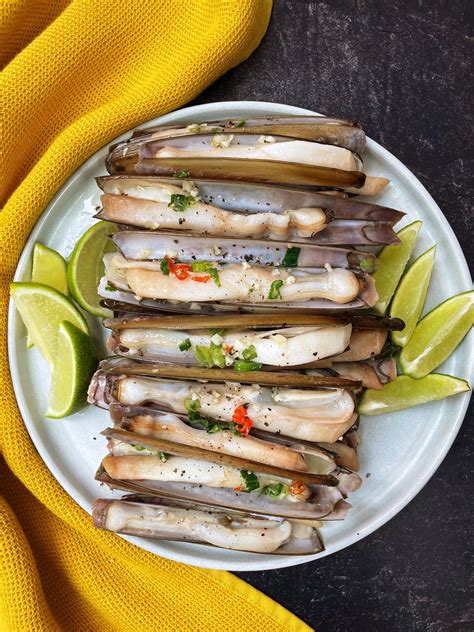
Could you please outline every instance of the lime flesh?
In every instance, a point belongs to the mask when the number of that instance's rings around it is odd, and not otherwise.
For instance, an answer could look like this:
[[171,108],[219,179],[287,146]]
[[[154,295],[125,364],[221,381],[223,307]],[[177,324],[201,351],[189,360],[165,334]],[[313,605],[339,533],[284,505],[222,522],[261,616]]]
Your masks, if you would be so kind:
[[471,290],[451,297],[439,305],[425,316],[417,325],[409,341],[402,351],[399,360],[402,372],[414,378],[422,378],[444,362],[453,352],[474,324],[474,291]]
[[405,323],[405,328],[401,331],[392,331],[391,336],[392,342],[397,345],[403,347],[407,344],[412,335],[418,321],[424,305],[434,263],[435,257],[436,246],[434,246],[421,255],[412,263],[403,277],[396,291],[391,304],[390,315],[393,318],[401,318]]
[[111,316],[111,312],[100,305],[100,298],[97,292],[99,281],[104,273],[104,267],[102,259],[105,252],[114,251],[114,245],[107,237],[116,231],[116,227],[112,224],[105,222],[97,222],[84,233],[75,246],[67,267],[67,280],[70,292],[79,305],[90,313],[104,318]]
[[[31,280],[32,282],[39,283],[52,287],[67,296],[68,292],[66,270],[66,263],[62,256],[57,252],[39,243],[35,243],[33,251],[33,258]],[[28,334],[27,341],[27,348],[33,347],[33,342]]]
[[40,283],[52,287],[67,296],[68,290],[66,272],[66,263],[62,256],[57,252],[39,243],[36,243],[33,251],[33,259],[31,281],[36,283]]
[[90,336],[67,321],[62,321],[59,326],[57,348],[57,353],[53,367],[50,401],[46,416],[52,418],[61,418],[72,414],[84,406],[86,402],[86,395],[89,382],[97,363]]
[[401,229],[397,234],[401,242],[396,245],[385,246],[378,256],[378,268],[374,275],[375,284],[378,295],[378,299],[373,309],[380,314],[385,314],[394,293],[415,245],[417,236],[422,224],[422,221],[416,221]]
[[88,327],[84,318],[70,300],[56,290],[43,284],[27,282],[22,283],[16,282],[11,284],[11,295],[25,325],[32,341],[39,349],[42,354],[49,363],[53,364],[56,356],[59,325],[61,321],[67,320],[88,335]]
[[469,385],[465,380],[442,374],[431,374],[421,379],[414,379],[406,375],[398,376],[394,381],[383,386],[381,390],[368,389],[364,393],[358,405],[358,412],[362,415],[371,416],[398,411],[418,405],[438,400],[470,390]]

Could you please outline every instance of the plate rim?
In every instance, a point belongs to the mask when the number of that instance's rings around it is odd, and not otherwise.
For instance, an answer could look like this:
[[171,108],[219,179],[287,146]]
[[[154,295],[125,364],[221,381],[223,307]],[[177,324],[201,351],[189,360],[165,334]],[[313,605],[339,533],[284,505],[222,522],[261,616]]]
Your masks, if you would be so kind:
[[[250,564],[246,562],[235,564],[212,560],[207,564],[192,554],[179,552],[173,556],[167,551],[158,553],[148,540],[132,536],[120,536],[141,548],[175,561],[205,568],[234,571],[258,571],[289,567],[316,561],[350,546],[371,534],[394,517],[418,494],[438,469],[452,445],[464,420],[471,396],[471,391],[459,396],[462,401],[455,422],[451,422],[450,432],[445,436],[442,448],[431,465],[409,490],[389,509],[385,510],[381,516],[335,544],[331,548],[313,556],[304,557],[276,556],[270,561],[255,556],[257,562]],[[8,357],[11,377],[16,399],[26,428],[34,445],[48,469],[68,495],[90,515],[88,503],[81,503],[66,477],[62,476],[31,421],[27,423],[24,418],[29,416],[28,403],[21,389],[17,360],[14,356],[16,320],[18,316],[10,297],[8,312]],[[375,141],[367,137],[367,146],[373,154],[390,162],[424,200],[447,234],[450,245],[454,249],[463,274],[462,282],[467,286],[472,286],[469,269],[465,257],[455,233],[440,208],[425,187],[411,171],[394,155]],[[225,108],[239,110],[252,109],[261,110],[280,108],[288,114],[318,114],[314,111],[287,104],[258,101],[221,101],[208,104],[201,104],[185,107],[144,122],[139,125],[152,125],[195,114],[207,118]],[[39,217],[26,241],[15,272],[14,281],[22,274],[34,242],[49,214],[87,167],[97,160],[98,156],[107,146],[128,136],[132,128],[115,139],[111,140],[96,151],[76,169],[53,196]],[[472,345],[466,370],[472,381],[474,360],[474,345]],[[474,331],[467,336],[474,340]]]

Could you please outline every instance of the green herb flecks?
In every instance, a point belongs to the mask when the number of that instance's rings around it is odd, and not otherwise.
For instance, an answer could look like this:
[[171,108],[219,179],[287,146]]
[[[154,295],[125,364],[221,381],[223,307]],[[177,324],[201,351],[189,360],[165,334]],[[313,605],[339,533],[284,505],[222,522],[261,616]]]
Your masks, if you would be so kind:
[[179,350],[183,352],[189,350],[191,347],[192,346],[191,341],[189,338],[187,338],[179,344]]
[[240,128],[245,127],[245,126],[247,122],[246,120],[240,120],[235,126],[236,128]]
[[301,249],[297,247],[288,247],[285,256],[282,262],[282,267],[296,267],[297,265],[300,252]]
[[184,212],[188,208],[192,206],[196,203],[196,199],[191,195],[177,194],[172,194],[170,204],[169,202],[168,206],[177,212]]
[[168,275],[170,274],[170,270],[168,260],[163,258],[160,264],[160,269],[163,274]]
[[243,372],[256,371],[260,370],[262,368],[262,364],[258,362],[241,360],[236,360],[233,367],[235,371]]
[[142,446],[135,444],[130,444],[134,449],[138,451],[142,451],[146,449],[144,446]]
[[191,173],[187,170],[180,170],[175,173],[175,176],[178,178],[186,178],[190,177]]
[[256,349],[254,345],[250,345],[249,347],[245,348],[242,352],[242,358],[245,360],[254,360],[257,356],[258,355]]
[[276,483],[272,484],[265,485],[262,489],[262,494],[263,494],[272,498],[282,498],[289,494],[289,487],[282,483]]
[[160,459],[160,461],[164,463],[168,460],[169,456],[169,455],[165,453],[160,451],[158,455]]
[[215,344],[211,342],[211,346],[200,345],[196,345],[195,350],[195,357],[200,365],[209,368],[216,366],[220,368],[225,368],[225,358],[223,353],[222,344]]
[[185,408],[188,414],[188,419],[192,427],[206,430],[209,435],[224,430],[231,430],[235,432],[235,427],[233,423],[211,420],[201,417],[199,413],[200,405],[200,399],[185,398],[184,403]]
[[283,281],[281,280],[277,280],[272,282],[268,295],[268,299],[273,300],[275,300],[279,298],[281,299],[282,297],[280,291],[280,290],[283,285]]
[[244,486],[241,487],[240,491],[247,492],[251,492],[259,488],[260,486],[257,476],[252,472],[245,470],[240,470],[241,475],[244,480]]

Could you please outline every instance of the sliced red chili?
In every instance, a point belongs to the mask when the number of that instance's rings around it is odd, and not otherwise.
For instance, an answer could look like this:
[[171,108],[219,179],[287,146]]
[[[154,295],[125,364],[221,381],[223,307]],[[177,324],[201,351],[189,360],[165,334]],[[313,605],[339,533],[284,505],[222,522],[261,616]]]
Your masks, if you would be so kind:
[[249,432],[253,425],[253,422],[248,415],[246,407],[242,405],[235,408],[232,418],[232,420],[236,425],[236,430],[245,436],[248,436]]
[[300,495],[306,492],[307,488],[305,484],[300,481],[296,480],[291,483],[290,488],[290,492],[294,495]]
[[191,280],[194,281],[203,283],[207,283],[211,278],[211,276],[209,275],[205,275],[201,276],[195,276],[191,277]]

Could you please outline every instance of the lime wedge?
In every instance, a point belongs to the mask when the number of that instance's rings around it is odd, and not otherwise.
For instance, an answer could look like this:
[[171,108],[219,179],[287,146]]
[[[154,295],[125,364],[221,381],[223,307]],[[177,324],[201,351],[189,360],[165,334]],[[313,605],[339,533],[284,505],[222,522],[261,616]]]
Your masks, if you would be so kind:
[[[33,258],[31,280],[33,282],[49,285],[63,294],[67,295],[68,291],[66,273],[66,262],[60,254],[53,250],[39,243],[35,243],[33,251]],[[27,338],[27,347],[30,348],[34,345],[29,335]]]
[[365,391],[358,405],[358,412],[362,415],[370,416],[393,412],[429,402],[438,400],[470,390],[469,384],[464,379],[442,374],[431,374],[418,380],[405,375],[398,376],[394,381],[385,385],[379,390],[369,389]]
[[46,416],[52,418],[61,418],[72,414],[85,405],[88,385],[97,363],[90,336],[67,321],[63,321],[59,324],[57,343],[57,353],[53,367],[50,401]]
[[97,292],[99,281],[105,272],[102,260],[104,253],[114,251],[114,246],[107,236],[117,231],[115,225],[105,222],[98,222],[88,229],[82,236],[76,244],[67,267],[67,278],[69,289],[75,300],[87,311],[97,316],[106,317],[111,316],[111,311],[100,306],[100,298]]
[[387,246],[384,247],[378,256],[378,268],[374,275],[375,285],[379,297],[373,309],[380,314],[385,314],[391,299],[394,293],[415,245],[417,236],[422,224],[422,221],[416,221],[401,229],[397,234],[400,240],[400,244]]
[[434,263],[435,257],[436,245],[428,250],[417,258],[410,266],[405,274],[402,278],[393,298],[390,309],[390,316],[393,318],[401,318],[405,323],[405,328],[401,331],[392,331],[391,336],[392,342],[397,345],[403,347],[407,344],[416,326],[424,305],[429,284]]
[[39,243],[36,243],[33,250],[33,259],[31,280],[32,282],[44,284],[52,287],[67,296],[68,290],[66,274],[66,263],[62,256],[57,252]]
[[474,291],[471,290],[451,297],[439,305],[425,316],[417,325],[409,341],[402,351],[399,360],[402,372],[414,378],[422,378],[444,362],[456,348],[474,324]]
[[49,363],[53,364],[56,355],[59,324],[62,320],[67,320],[85,333],[88,333],[88,327],[84,318],[70,300],[56,290],[43,284],[27,282],[22,283],[16,282],[11,284],[11,295],[26,327],[29,335],[34,344],[38,346],[39,350]]

